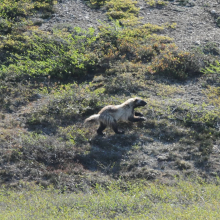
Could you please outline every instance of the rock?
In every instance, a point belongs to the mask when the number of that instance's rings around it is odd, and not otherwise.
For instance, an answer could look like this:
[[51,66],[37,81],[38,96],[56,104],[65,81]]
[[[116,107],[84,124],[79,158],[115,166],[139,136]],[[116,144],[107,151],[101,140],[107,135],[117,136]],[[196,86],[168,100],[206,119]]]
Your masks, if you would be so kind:
[[194,7],[195,5],[195,3],[191,0],[189,0],[188,4],[186,5],[189,7]]
[[170,158],[168,156],[164,155],[160,156],[159,157],[158,155],[157,160],[161,162],[163,161],[166,161]]
[[45,23],[44,19],[38,18],[33,18],[32,21],[34,25],[42,25],[40,24]]

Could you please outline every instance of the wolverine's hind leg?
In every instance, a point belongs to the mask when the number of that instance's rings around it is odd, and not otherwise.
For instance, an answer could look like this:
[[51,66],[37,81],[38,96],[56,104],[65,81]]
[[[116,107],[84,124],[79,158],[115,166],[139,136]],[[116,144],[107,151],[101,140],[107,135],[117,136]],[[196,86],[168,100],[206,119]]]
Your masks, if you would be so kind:
[[118,126],[116,121],[114,121],[113,125],[112,123],[112,128],[116,134],[124,134],[124,131],[120,131],[118,130]]
[[107,127],[104,123],[100,122],[100,125],[97,131],[98,136],[99,135],[103,135],[101,136],[105,135],[102,133],[105,128]]

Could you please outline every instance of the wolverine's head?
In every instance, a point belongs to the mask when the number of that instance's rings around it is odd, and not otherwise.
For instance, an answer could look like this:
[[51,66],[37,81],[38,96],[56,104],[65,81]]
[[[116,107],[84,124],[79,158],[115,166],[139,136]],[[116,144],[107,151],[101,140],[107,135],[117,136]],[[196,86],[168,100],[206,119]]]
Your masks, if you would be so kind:
[[147,103],[143,100],[137,97],[135,98],[134,99],[134,107],[145,106]]

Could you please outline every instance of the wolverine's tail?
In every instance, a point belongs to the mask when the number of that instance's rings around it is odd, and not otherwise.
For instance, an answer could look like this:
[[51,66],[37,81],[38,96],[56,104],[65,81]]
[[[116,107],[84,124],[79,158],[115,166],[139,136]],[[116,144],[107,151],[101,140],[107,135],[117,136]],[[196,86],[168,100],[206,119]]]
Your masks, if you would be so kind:
[[84,123],[95,121],[98,121],[99,119],[100,114],[99,116],[99,114],[95,114],[91,116],[84,121]]

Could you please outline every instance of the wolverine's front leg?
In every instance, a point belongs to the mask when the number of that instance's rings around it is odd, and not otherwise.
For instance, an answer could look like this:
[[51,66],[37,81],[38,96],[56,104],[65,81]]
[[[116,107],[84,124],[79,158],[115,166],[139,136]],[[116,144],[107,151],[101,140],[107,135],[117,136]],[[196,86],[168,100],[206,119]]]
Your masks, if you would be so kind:
[[139,116],[143,117],[143,114],[138,112],[135,112],[134,114],[135,116]]
[[120,131],[118,130],[118,126],[116,121],[114,121],[113,125],[112,123],[112,128],[116,134],[124,134],[124,131]]
[[132,122],[135,122],[144,121],[147,119],[144,117],[139,117],[133,116],[135,117],[129,117],[128,120]]
[[103,131],[107,126],[101,122],[100,121],[100,125],[97,131],[98,136],[99,135],[103,135],[101,136],[105,135],[102,133]]

